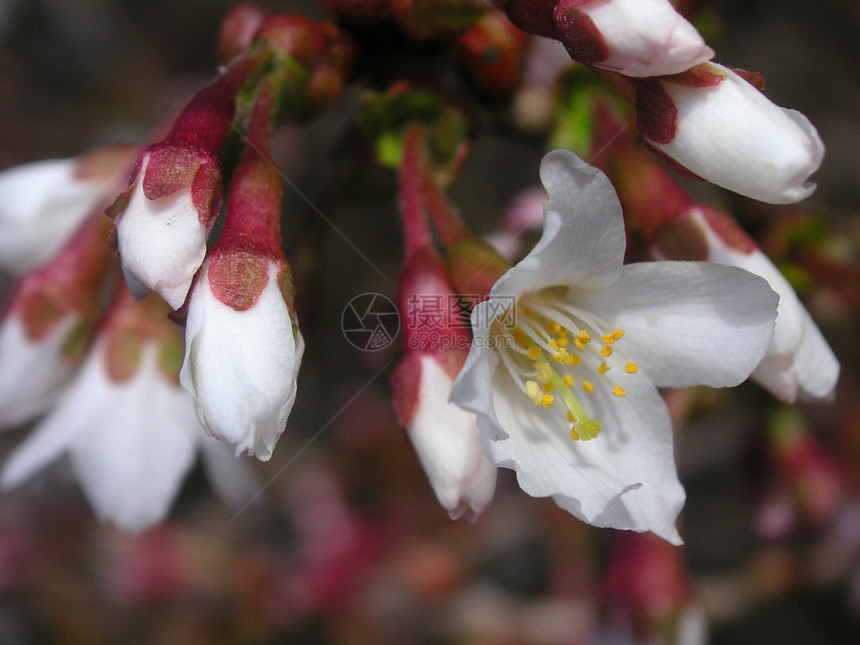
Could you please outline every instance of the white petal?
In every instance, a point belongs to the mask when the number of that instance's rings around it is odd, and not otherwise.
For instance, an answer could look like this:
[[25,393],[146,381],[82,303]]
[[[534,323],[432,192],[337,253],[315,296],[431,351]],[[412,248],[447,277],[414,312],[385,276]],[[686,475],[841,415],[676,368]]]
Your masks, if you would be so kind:
[[[751,377],[783,401],[791,404],[799,396],[805,399],[825,399],[832,394],[839,376],[839,364],[832,351],[789,283],[763,252],[757,249],[749,253],[743,253],[728,246],[706,226],[711,262],[740,267],[764,278],[780,296],[775,332],[765,357]],[[697,213],[693,215],[701,221],[701,215]]]
[[11,455],[4,466],[0,482],[4,488],[14,487],[57,458],[72,444],[78,434],[87,432],[89,428],[98,422],[101,406],[110,392],[102,367],[100,353],[93,350],[76,379],[63,394],[57,405],[48,416],[39,423],[25,441]]
[[28,337],[19,316],[12,314],[5,319],[0,327],[0,428],[13,426],[36,416],[43,412],[56,401],[62,389],[78,366],[63,356],[63,350],[71,332],[79,321],[77,316],[69,315],[56,323],[46,336],[34,341]]
[[776,106],[754,87],[726,68],[718,66],[728,77],[715,87],[692,88],[669,82],[663,83],[678,109],[676,134],[669,144],[651,143],[690,170],[711,182],[748,197],[771,203],[792,203],[802,200],[814,191],[815,185],[805,180],[819,168],[824,152],[824,147],[815,129],[802,114]]
[[805,309],[801,314],[802,335],[794,351],[782,353],[768,351],[762,362],[752,375],[753,379],[786,403],[793,403],[798,398],[805,401],[814,400],[827,400],[833,395],[840,371],[839,363],[817,326]]
[[674,543],[679,543],[674,521],[683,504],[684,494],[676,476],[672,454],[671,426],[665,405],[645,375],[613,374],[614,384],[621,384],[628,393],[623,399],[613,396],[603,381],[596,381],[596,392],[580,399],[587,412],[603,423],[603,432],[593,441],[576,443],[569,438],[569,425],[558,403],[549,411],[532,403],[518,388],[503,369],[497,352],[488,341],[486,330],[476,329],[476,339],[453,387],[452,401],[476,414],[485,454],[495,466],[513,468],[524,491],[534,496],[552,496],[559,505],[586,522],[600,526],[652,531]]
[[571,440],[563,409],[558,403],[550,410],[535,406],[513,385],[506,373],[499,371],[493,377],[492,399],[495,419],[481,414],[478,419],[486,455],[496,466],[516,469],[519,484],[526,493],[538,497],[551,496],[564,509],[592,525],[640,531],[650,530],[674,543],[681,542],[674,525],[684,501],[684,493],[675,472],[670,421],[664,404],[652,384],[643,376],[623,375],[620,379],[628,393],[623,399],[613,396],[605,384],[598,381],[595,392],[581,398],[585,410],[604,425],[598,438],[585,442]]
[[407,432],[438,500],[454,520],[466,513],[468,519],[476,519],[491,502],[495,488],[496,470],[484,457],[474,416],[448,401],[453,381],[430,354],[420,358],[420,377],[417,406],[413,419],[407,426]]
[[519,295],[553,285],[572,284],[593,288],[612,284],[620,274],[626,242],[620,203],[611,184],[604,174],[584,162],[571,152],[564,150],[555,150],[545,156],[541,165],[541,180],[549,196],[545,209],[543,234],[535,248],[520,262],[497,281],[491,292],[493,296]]
[[296,395],[296,379],[304,346],[300,333],[293,336],[291,319],[276,280],[277,267],[270,262],[269,280],[255,304],[247,311],[237,311],[216,299],[209,286],[207,262],[201,271],[201,276],[190,297],[186,329],[186,355],[180,375],[181,383],[195,397],[195,407],[201,423],[215,436],[234,446],[237,454],[252,454],[263,460],[269,460],[278,438],[283,431]]
[[76,159],[65,159],[31,163],[0,172],[0,267],[16,275],[21,275],[43,264],[55,255],[79,226],[106,197],[112,182],[84,180],[75,177]]
[[625,329],[625,336],[616,345],[616,350],[635,362],[657,386],[680,387],[701,384],[719,387],[736,385],[746,379],[762,358],[772,337],[778,298],[763,279],[740,269],[701,262],[652,262],[626,265],[618,283],[602,291],[571,289],[569,296],[575,304],[599,316],[612,328]]
[[182,389],[166,381],[156,369],[155,346],[145,347],[140,368],[130,380],[118,384],[109,383],[106,397],[100,401],[98,420],[77,436],[70,449],[72,465],[86,495],[100,520],[109,520],[123,530],[139,531],[159,522],[165,517],[184,477],[196,456],[198,426],[193,417],[191,400]]
[[156,290],[172,308],[178,309],[184,302],[194,276],[204,259],[209,229],[200,222],[198,212],[193,203],[190,191],[182,191],[154,200],[147,199],[143,192],[142,182],[149,159],[144,158],[127,206],[116,218],[117,243],[126,280],[136,298],[141,298],[150,290]]
[[603,37],[609,51],[609,59],[595,64],[597,67],[636,77],[669,75],[682,72],[713,57],[714,53],[694,27],[679,14],[668,0],[611,0],[602,2],[592,2],[579,8],[590,17]]

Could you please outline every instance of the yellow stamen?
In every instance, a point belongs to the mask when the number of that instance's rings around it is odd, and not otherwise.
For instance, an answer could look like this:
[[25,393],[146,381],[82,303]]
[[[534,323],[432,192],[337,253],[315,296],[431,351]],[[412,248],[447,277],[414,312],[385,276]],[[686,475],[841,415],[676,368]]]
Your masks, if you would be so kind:
[[557,342],[559,346],[563,348],[568,346],[570,341],[568,337],[566,336],[562,336],[558,338]]
[[623,329],[616,329],[612,332],[612,336],[615,341],[619,340],[624,336],[625,332]]
[[603,346],[600,350],[600,354],[604,357],[608,357],[612,355],[613,351],[612,347],[607,346]]
[[554,388],[553,384],[551,382],[547,382],[542,385],[542,387],[543,391],[547,394],[551,394],[553,392]]
[[598,368],[598,373],[602,375],[609,371],[611,368],[607,363],[603,362]]
[[529,397],[534,403],[539,404],[542,397],[540,389],[538,383],[530,380],[526,382],[526,390]]
[[540,356],[541,352],[540,348],[536,346],[531,346],[528,350],[527,354],[529,359],[533,360],[537,360]]
[[573,340],[573,342],[576,348],[580,350],[584,350],[584,345],[582,341],[581,341],[579,337],[578,337]]
[[517,344],[522,346],[527,344],[527,337],[525,333],[518,327],[513,330],[512,335],[514,340]]
[[634,362],[631,361],[627,363],[625,367],[625,371],[629,374],[633,374],[638,372],[639,368],[638,367]]
[[580,330],[580,331],[577,337],[583,344],[588,344],[591,340],[590,335],[587,330]]
[[559,348],[558,342],[556,340],[552,340],[549,342],[549,346],[553,349],[557,351]]
[[572,365],[579,365],[581,361],[581,357],[575,354],[572,354],[568,356],[567,364]]
[[547,330],[552,334],[559,334],[561,330],[561,326],[555,321],[550,321],[547,325]]
[[575,427],[571,427],[570,432],[571,440],[576,441],[580,440],[580,436],[577,432]]
[[540,403],[544,407],[548,409],[552,406],[554,399],[553,395],[546,394],[542,396]]
[[568,361],[569,357],[568,352],[564,348],[560,348],[558,352],[551,357],[556,362],[564,364]]
[[565,374],[562,378],[563,382],[569,387],[573,387],[574,385],[574,381],[573,377],[569,374]]
[[594,391],[594,385],[589,381],[584,381],[582,385],[583,389],[586,393],[593,393]]
[[575,423],[575,418],[573,414],[569,409],[566,414],[566,417],[569,423]]
[[626,393],[624,389],[620,386],[615,386],[612,391],[613,394],[618,397],[622,397],[626,395]]

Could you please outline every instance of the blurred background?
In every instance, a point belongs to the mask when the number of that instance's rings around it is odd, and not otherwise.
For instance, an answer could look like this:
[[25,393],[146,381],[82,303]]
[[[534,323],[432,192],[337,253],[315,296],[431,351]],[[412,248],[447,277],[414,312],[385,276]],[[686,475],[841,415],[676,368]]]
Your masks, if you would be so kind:
[[[501,643],[860,643],[860,400],[857,396],[860,319],[858,259],[860,188],[860,9],[854,0],[730,0],[696,3],[722,63],[764,73],[771,100],[806,113],[828,147],[815,195],[796,207],[768,208],[706,185],[684,185],[704,200],[730,208],[794,283],[843,365],[834,403],[784,408],[754,383],[724,391],[701,389],[665,392],[676,427],[678,466],[689,496],[679,524],[687,545],[677,549],[651,537],[590,528],[546,500],[523,495],[510,471],[501,471],[495,502],[475,524],[451,521],[436,501],[414,454],[391,409],[388,375],[398,360],[399,344],[372,354],[353,349],[340,330],[341,311],[351,298],[367,291],[394,295],[401,258],[394,176],[375,166],[355,140],[353,118],[363,91],[386,87],[386,62],[397,56],[399,69],[435,70],[452,56],[444,46],[407,47],[393,31],[379,41],[337,109],[309,126],[279,133],[275,158],[299,192],[285,189],[285,243],[297,277],[299,319],[307,344],[294,411],[271,462],[252,464],[265,492],[245,509],[227,508],[212,495],[200,466],[190,474],[166,524],[136,537],[97,523],[63,461],[0,500],[0,643]],[[38,159],[72,156],[101,143],[140,141],[215,73],[218,25],[232,3],[222,0],[0,0],[0,169]],[[518,191],[536,184],[542,141],[511,126],[506,100],[480,101],[473,152],[449,193],[476,231],[491,232]],[[309,2],[261,2],[272,9],[330,18],[324,6]],[[797,231],[813,230],[823,241],[813,262]],[[0,436],[0,454],[6,454],[28,431],[24,428]],[[316,213],[320,209],[376,270]],[[3,299],[12,287],[10,277],[0,276]],[[469,92],[467,79],[448,83]]]

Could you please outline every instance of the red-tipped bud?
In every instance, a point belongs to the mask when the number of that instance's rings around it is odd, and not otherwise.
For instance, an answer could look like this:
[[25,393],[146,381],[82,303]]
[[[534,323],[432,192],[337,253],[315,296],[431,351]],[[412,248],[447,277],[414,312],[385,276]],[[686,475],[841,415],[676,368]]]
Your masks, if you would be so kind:
[[504,95],[514,91],[521,78],[524,56],[529,40],[529,36],[515,27],[500,10],[487,13],[471,27],[457,38],[456,45],[458,52],[466,67],[477,83],[484,89],[494,94]]
[[347,34],[332,24],[316,22],[295,14],[279,14],[266,21],[257,34],[257,39],[267,41],[270,47],[300,66],[301,70],[291,69],[287,63],[283,67],[284,78],[281,96],[281,116],[293,120],[303,120],[317,116],[330,108],[340,95],[352,62],[352,44]]
[[257,4],[249,2],[243,2],[233,6],[222,22],[219,34],[218,48],[221,61],[225,62],[245,51],[249,48],[263,23],[271,16],[271,12]]
[[447,280],[444,268],[436,254],[418,252],[411,253],[401,273],[399,296],[405,344],[405,357],[392,375],[393,402],[400,423],[405,427],[439,501],[454,520],[464,515],[473,521],[492,500],[497,472],[483,454],[474,415],[449,402],[451,387],[464,362],[471,343],[469,318],[458,295]]

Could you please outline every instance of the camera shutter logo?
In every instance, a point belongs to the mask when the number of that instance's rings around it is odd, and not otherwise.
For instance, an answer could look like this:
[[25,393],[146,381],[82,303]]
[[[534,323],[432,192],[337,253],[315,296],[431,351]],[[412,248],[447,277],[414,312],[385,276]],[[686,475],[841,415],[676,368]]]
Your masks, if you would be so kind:
[[344,335],[347,341],[353,346],[360,350],[374,352],[384,349],[393,343],[400,329],[400,317],[396,306],[392,300],[381,294],[375,293],[363,293],[351,299],[343,309],[341,322]]

